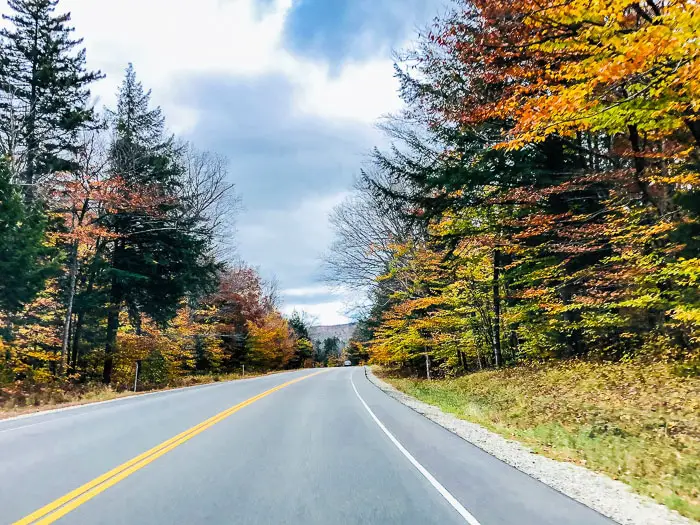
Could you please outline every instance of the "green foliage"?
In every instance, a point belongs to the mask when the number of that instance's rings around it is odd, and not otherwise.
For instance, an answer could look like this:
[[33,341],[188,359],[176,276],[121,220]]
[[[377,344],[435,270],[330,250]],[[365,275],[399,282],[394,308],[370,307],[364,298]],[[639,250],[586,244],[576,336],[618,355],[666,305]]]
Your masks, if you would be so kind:
[[70,154],[78,150],[77,132],[94,124],[95,114],[88,104],[90,96],[88,85],[104,76],[100,72],[86,71],[85,50],[79,48],[82,41],[72,37],[73,29],[69,26],[70,14],[56,14],[57,0],[9,0],[8,4],[13,13],[6,18],[10,25],[0,31],[3,52],[0,64],[0,131],[8,148],[4,153],[16,161],[21,159],[18,167],[28,192],[33,192],[36,183],[52,173],[72,167]]
[[345,352],[347,360],[351,362],[353,366],[358,366],[367,363],[369,359],[369,353],[363,344],[360,343],[355,340],[351,340],[348,345]]
[[163,325],[175,316],[181,300],[188,295],[198,297],[212,291],[218,267],[211,255],[211,236],[197,232],[203,218],[186,216],[177,197],[182,170],[171,137],[164,137],[164,119],[159,108],[149,108],[150,95],[136,79],[133,67],[129,65],[119,95],[117,111],[112,115],[114,139],[110,151],[111,171],[125,183],[125,189],[130,192],[132,199],[117,207],[105,218],[112,235],[112,246],[107,273],[110,280],[110,300],[104,376],[105,383],[109,383],[121,307],[125,303],[134,317],[144,314]]
[[25,202],[19,188],[12,183],[6,162],[2,161],[0,165],[0,275],[4,276],[0,281],[0,312],[16,313],[26,304],[31,301],[42,288],[46,279],[55,268],[49,258],[51,251],[45,244],[44,233],[48,221],[37,204]]

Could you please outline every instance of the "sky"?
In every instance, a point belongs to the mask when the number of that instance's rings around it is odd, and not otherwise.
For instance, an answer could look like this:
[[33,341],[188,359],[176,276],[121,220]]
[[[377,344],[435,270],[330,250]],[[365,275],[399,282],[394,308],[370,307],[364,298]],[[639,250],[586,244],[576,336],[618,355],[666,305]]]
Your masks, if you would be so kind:
[[286,314],[297,308],[316,318],[320,324],[338,324],[349,321],[345,314],[352,296],[319,282],[320,259],[332,240],[327,214],[346,197],[353,180],[359,173],[372,147],[385,141],[375,126],[378,118],[401,108],[393,73],[392,52],[409,44],[416,32],[438,14],[444,2],[438,0],[60,0],[59,10],[71,12],[77,36],[84,38],[89,66],[108,75],[91,89],[99,105],[115,106],[115,95],[128,62],[133,62],[138,78],[153,91],[152,101],[163,108],[170,130],[199,148],[228,157],[230,174],[245,207],[238,217],[236,237],[238,255],[268,278],[277,277]]

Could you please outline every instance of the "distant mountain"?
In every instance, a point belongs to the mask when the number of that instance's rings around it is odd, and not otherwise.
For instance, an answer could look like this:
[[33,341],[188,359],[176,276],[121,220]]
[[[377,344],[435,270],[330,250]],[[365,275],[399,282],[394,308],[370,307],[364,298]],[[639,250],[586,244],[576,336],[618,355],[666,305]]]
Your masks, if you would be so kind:
[[346,346],[352,336],[357,325],[357,323],[353,323],[349,324],[328,326],[315,326],[309,327],[309,333],[312,343],[318,341],[322,342],[326,339],[336,337],[341,340],[343,348]]

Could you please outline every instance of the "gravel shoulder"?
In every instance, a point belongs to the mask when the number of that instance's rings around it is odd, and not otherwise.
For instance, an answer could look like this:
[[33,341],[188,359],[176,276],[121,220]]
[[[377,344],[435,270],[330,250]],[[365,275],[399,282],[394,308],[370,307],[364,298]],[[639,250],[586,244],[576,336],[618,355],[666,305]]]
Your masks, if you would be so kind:
[[369,368],[365,368],[368,379],[386,394],[497,458],[579,502],[624,525],[692,525],[697,523],[645,497],[636,494],[625,484],[577,465],[558,461],[533,453],[530,449],[519,443],[505,438],[478,425],[445,413],[437,407],[427,404],[399,391],[373,374]]

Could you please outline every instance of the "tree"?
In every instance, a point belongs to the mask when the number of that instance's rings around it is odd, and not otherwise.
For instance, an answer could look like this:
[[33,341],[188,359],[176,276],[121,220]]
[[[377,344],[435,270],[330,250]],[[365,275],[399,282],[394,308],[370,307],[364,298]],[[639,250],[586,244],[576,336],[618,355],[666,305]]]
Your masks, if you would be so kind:
[[186,144],[179,152],[179,161],[182,165],[181,186],[178,193],[187,220],[197,223],[200,234],[210,236],[214,245],[214,255],[220,260],[232,260],[235,254],[232,236],[235,231],[235,223],[236,215],[240,208],[240,200],[235,191],[235,185],[229,181],[227,161],[224,157],[205,151],[200,151],[190,144]]
[[294,337],[286,320],[276,310],[266,314],[264,318],[258,322],[248,321],[249,337],[247,341],[248,351],[248,359],[251,365],[260,370],[279,370],[285,368],[293,357],[294,351]]
[[355,366],[366,363],[370,357],[369,353],[363,344],[355,340],[351,340],[348,345],[346,352],[346,356],[349,361]]
[[42,288],[46,279],[55,269],[50,258],[51,250],[45,245],[44,234],[47,223],[46,217],[37,204],[24,202],[19,188],[11,182],[11,176],[6,162],[0,160],[0,273],[3,277],[0,281],[0,312],[11,314],[18,312],[26,304],[32,301],[34,297]]
[[294,348],[294,355],[288,364],[289,367],[294,369],[306,366],[308,362],[312,360],[314,354],[313,347],[308,330],[309,326],[308,322],[301,313],[295,310],[292,314],[288,321],[290,329],[294,332],[295,341]]
[[139,318],[143,312],[158,323],[164,324],[175,316],[180,300],[189,295],[202,295],[211,290],[218,268],[213,258],[210,232],[200,228],[206,220],[205,209],[193,214],[180,192],[182,171],[172,137],[164,135],[164,118],[159,108],[150,109],[150,95],[136,79],[133,67],[129,65],[119,93],[118,109],[112,115],[113,139],[110,151],[110,168],[113,174],[124,180],[126,193],[132,196],[146,196],[153,205],[148,209],[125,208],[116,210],[105,218],[113,237],[109,264],[110,290],[103,381],[109,383],[121,308],[126,305],[138,332]]
[[68,168],[71,160],[71,153],[75,151],[77,132],[95,122],[94,110],[88,105],[90,95],[88,85],[104,76],[100,73],[86,70],[85,50],[79,48],[83,40],[73,38],[69,14],[55,14],[58,0],[8,0],[14,14],[3,17],[12,25],[0,31],[2,39],[2,59],[0,63],[0,133],[3,152],[14,164],[13,168],[26,186],[29,194],[33,194],[35,185],[42,182],[47,175]]
[[700,56],[692,36],[698,31],[698,6],[691,2],[548,1],[460,0],[454,10],[439,18],[396,66],[406,110],[383,125],[393,143],[387,150],[374,150],[373,172],[362,177],[379,209],[399,210],[407,223],[420,223],[424,234],[413,243],[376,243],[395,249],[387,271],[372,288],[374,303],[361,333],[375,361],[399,364],[418,372],[418,359],[425,356],[426,370],[463,371],[522,358],[592,356],[618,359],[660,340],[670,356],[683,359],[697,349],[700,305],[695,280],[700,243],[698,207],[697,74]]
[[406,242],[419,236],[419,228],[409,219],[407,210],[385,198],[373,190],[375,186],[381,186],[388,191],[396,192],[404,189],[404,184],[392,182],[386,173],[378,169],[372,172],[364,174],[364,179],[356,182],[353,193],[333,209],[329,218],[335,238],[324,260],[325,279],[332,284],[362,290],[366,290],[374,285],[378,276],[386,273],[393,257],[392,244]]
[[339,357],[341,350],[341,343],[338,337],[331,337],[323,340],[322,347],[323,354],[326,361],[332,357]]
[[223,339],[222,344],[223,353],[222,366],[226,371],[232,371],[247,363],[249,346],[248,341],[251,326],[260,326],[266,316],[272,310],[265,296],[264,285],[262,279],[254,269],[244,265],[240,265],[223,271],[218,276],[218,289],[204,299],[204,303],[215,312],[212,316]]

